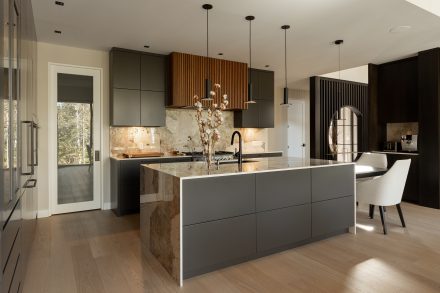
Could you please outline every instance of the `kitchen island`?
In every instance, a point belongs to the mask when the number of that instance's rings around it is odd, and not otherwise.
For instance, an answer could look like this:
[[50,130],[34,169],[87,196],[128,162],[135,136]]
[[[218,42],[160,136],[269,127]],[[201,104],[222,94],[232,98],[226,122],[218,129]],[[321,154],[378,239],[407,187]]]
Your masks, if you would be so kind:
[[175,163],[142,165],[141,172],[140,203],[141,207],[140,222],[143,252],[154,255],[171,276],[182,286],[184,279],[235,264],[350,231],[355,233],[355,172],[353,163],[339,163],[334,161],[280,157],[245,161],[241,166],[235,163],[222,164],[208,172],[204,162]]

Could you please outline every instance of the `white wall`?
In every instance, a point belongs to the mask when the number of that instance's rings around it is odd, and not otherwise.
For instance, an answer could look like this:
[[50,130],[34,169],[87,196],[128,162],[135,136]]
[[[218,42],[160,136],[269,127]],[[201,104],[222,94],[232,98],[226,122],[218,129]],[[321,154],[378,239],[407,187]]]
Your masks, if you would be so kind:
[[38,116],[40,129],[39,152],[40,163],[38,168],[38,199],[39,217],[50,216],[48,179],[49,175],[48,166],[48,76],[48,62],[55,63],[91,67],[102,68],[103,72],[102,80],[103,86],[101,113],[103,121],[102,132],[101,152],[103,171],[102,175],[103,183],[102,193],[104,198],[104,208],[110,208],[110,172],[109,149],[109,63],[109,57],[108,52],[56,45],[47,43],[39,42],[38,45],[37,72],[38,70],[37,79]]
[[321,77],[325,77],[345,80],[359,82],[368,84],[368,65],[364,65],[364,66],[357,67],[344,70],[341,70],[339,76],[339,71],[334,72],[322,75],[321,76]]
[[[273,129],[269,129],[268,138],[268,149],[273,151],[280,150],[287,156],[288,152],[287,147],[288,143],[287,136],[287,123],[287,108],[280,106],[283,100],[283,86],[279,85],[276,85],[275,90],[275,103],[274,118],[275,126]],[[299,100],[305,102],[305,139],[306,147],[305,154],[306,158],[310,158],[310,94],[308,90],[289,89],[289,100]]]

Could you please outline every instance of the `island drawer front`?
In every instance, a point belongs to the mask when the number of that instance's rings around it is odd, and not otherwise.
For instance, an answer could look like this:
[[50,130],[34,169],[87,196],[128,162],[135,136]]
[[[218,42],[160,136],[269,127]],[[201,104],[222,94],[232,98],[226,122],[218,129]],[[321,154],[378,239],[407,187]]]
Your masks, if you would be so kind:
[[298,205],[309,203],[311,202],[311,179],[310,170],[306,169],[307,170],[294,170],[262,173],[256,174],[256,206],[257,212]]
[[312,203],[312,238],[316,237],[328,235],[332,233],[340,231],[354,225],[354,197],[352,196],[345,197],[316,203]]
[[243,215],[250,214],[255,212],[255,174],[247,174],[245,175],[224,176],[198,179],[191,179],[183,180],[182,185],[182,209],[183,225],[188,225]]
[[254,214],[237,217],[183,227],[183,276],[185,278],[204,273],[233,264],[238,261],[242,261],[255,255],[256,253],[256,216]]
[[257,214],[257,250],[259,253],[285,247],[311,238],[311,204],[305,204],[307,205],[294,206],[286,208],[263,212]]
[[349,196],[354,194],[354,165],[345,165],[341,166],[312,168],[312,202],[314,202]]

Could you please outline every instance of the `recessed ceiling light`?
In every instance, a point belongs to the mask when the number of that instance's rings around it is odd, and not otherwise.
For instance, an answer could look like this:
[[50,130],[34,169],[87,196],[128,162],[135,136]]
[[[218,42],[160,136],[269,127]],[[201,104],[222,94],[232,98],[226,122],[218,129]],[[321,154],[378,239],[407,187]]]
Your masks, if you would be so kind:
[[59,30],[54,30],[54,33],[59,34],[63,33]]
[[219,56],[223,56],[223,53],[218,53]]
[[391,33],[399,33],[407,31],[411,29],[412,27],[409,25],[402,25],[400,26],[393,27],[388,31]]
[[60,6],[64,6],[64,2],[60,1],[55,1],[55,4]]
[[270,65],[265,65],[266,68],[270,67]]
[[148,48],[147,49],[151,47],[148,45],[144,45],[144,48]]

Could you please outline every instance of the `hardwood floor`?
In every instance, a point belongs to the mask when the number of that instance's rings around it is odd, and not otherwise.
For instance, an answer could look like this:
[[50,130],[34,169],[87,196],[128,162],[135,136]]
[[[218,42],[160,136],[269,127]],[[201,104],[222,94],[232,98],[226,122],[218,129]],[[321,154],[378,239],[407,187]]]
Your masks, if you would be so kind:
[[396,207],[388,207],[387,212],[389,235],[383,235],[380,219],[377,212],[374,220],[368,219],[368,208],[358,212],[358,235],[346,234],[263,258],[186,280],[180,289],[151,256],[142,256],[140,249],[138,215],[117,218],[111,211],[96,211],[62,215],[39,220],[36,237],[32,250],[24,288],[24,293],[111,292],[192,292],[357,292],[440,292],[440,211],[405,203],[402,207],[407,225],[406,229],[401,227]]

